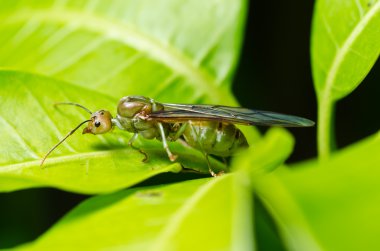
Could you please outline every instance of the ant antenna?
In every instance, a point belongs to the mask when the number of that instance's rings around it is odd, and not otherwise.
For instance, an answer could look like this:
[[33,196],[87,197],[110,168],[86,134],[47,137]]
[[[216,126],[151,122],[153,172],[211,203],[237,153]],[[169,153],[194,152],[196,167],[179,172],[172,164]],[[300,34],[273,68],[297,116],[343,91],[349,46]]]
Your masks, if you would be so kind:
[[82,105],[78,104],[79,103],[67,102],[58,102],[54,104],[54,106],[63,105],[71,105],[79,107],[83,109],[89,113],[92,114],[92,112],[87,108]]
[[[76,127],[68,133],[65,137],[49,150],[49,151],[43,158],[40,164],[41,168],[44,163],[46,159],[50,154],[53,151],[62,143],[71,135],[84,124],[91,121],[92,120],[86,120],[82,122]],[[80,105],[73,103],[57,103],[60,104],[69,104],[78,106],[84,108],[84,109],[89,111],[88,109]]]

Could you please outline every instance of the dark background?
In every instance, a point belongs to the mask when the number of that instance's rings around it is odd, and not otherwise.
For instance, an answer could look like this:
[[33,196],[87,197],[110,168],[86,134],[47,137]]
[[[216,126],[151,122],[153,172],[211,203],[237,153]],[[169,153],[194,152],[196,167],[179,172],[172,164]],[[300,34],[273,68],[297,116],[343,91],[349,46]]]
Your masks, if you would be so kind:
[[[252,0],[246,27],[244,44],[234,83],[233,90],[239,101],[245,107],[274,111],[297,115],[316,120],[316,100],[313,88],[309,51],[311,22],[313,7],[313,1],[268,1]],[[0,248],[9,247],[35,239],[78,203],[88,197],[81,195],[68,193],[53,189],[43,189],[39,188],[9,193],[0,193]],[[375,101],[376,97],[379,93],[380,66],[378,62],[365,80],[354,93],[338,103],[336,117],[336,133],[338,146],[342,147],[376,132],[380,126],[378,107]],[[316,156],[316,128],[306,128],[290,129],[296,138],[296,148],[289,162],[302,160]],[[169,181],[176,178],[169,174],[154,178],[155,182]]]

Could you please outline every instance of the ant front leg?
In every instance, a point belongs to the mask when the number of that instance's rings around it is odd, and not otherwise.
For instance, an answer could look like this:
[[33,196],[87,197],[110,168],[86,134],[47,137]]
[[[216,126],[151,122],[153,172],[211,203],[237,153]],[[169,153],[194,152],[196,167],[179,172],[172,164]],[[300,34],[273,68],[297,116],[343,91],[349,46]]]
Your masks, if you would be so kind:
[[171,153],[171,152],[168,146],[167,142],[166,137],[162,123],[157,123],[157,125],[161,135],[163,146],[167,153],[170,160],[173,162],[177,159],[178,156],[175,155]]
[[138,151],[142,154],[144,155],[144,160],[143,158],[142,162],[146,162],[148,161],[148,157],[147,153],[140,149],[140,148],[133,146],[133,142],[137,139],[138,135],[138,133],[134,133],[134,134],[130,140],[129,139],[128,145],[133,149]]

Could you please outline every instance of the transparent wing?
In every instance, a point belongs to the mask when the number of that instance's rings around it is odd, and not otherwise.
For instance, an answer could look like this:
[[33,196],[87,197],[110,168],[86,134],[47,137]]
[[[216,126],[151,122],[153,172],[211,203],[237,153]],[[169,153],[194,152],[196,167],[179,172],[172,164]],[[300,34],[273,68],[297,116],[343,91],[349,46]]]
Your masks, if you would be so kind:
[[301,117],[266,111],[254,110],[245,108],[214,105],[198,105],[176,104],[168,104],[164,103],[165,110],[154,112],[149,115],[150,118],[157,121],[170,123],[181,122],[190,120],[205,121],[220,121],[237,124],[252,125],[276,126],[287,127],[304,127],[313,126],[315,122]]

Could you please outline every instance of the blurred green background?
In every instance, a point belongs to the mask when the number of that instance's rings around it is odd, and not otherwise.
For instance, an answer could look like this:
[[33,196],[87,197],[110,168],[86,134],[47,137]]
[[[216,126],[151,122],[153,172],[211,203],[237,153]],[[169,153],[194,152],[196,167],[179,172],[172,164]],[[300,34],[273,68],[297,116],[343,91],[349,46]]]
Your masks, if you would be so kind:
[[[277,1],[279,2],[251,0],[246,27],[245,38],[240,60],[233,85],[233,91],[242,106],[297,115],[316,120],[316,101],[312,82],[309,47],[310,43],[310,31],[313,6],[313,1]],[[35,239],[69,210],[88,196],[74,194],[51,189],[31,189],[29,190],[0,194],[0,248],[10,247]],[[336,132],[338,146],[342,147],[374,133],[379,129],[380,121],[375,101],[380,89],[380,64],[376,63],[370,73],[356,91],[338,103],[336,113]],[[311,158],[316,156],[316,128],[310,129],[290,129],[296,138],[295,150],[289,161],[293,162]],[[143,183],[149,184],[169,182],[179,174],[164,174]],[[199,177],[195,175],[184,174],[184,178]]]

